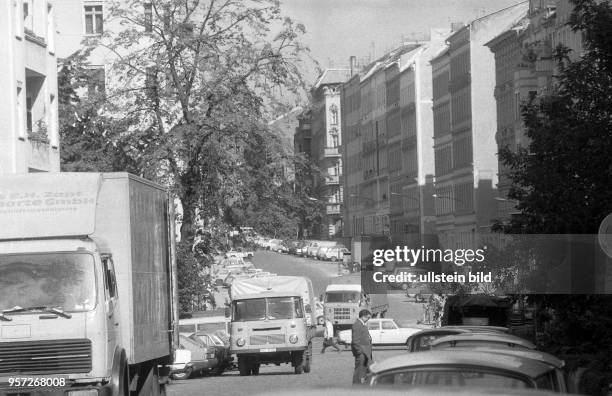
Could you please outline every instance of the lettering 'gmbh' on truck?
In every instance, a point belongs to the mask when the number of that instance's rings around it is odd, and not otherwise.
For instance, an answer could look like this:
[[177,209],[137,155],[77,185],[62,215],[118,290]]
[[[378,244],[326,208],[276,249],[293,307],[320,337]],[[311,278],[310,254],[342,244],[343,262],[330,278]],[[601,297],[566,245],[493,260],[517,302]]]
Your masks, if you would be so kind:
[[273,364],[290,363],[294,368],[294,373],[310,372],[312,353],[312,341],[316,328],[316,320],[314,310],[314,293],[310,279],[296,276],[276,276],[235,280],[230,287],[231,309],[231,327],[230,331],[231,353],[237,356],[240,375],[257,375],[261,364]]
[[334,329],[334,334],[338,331],[350,328],[358,318],[359,311],[365,309],[369,310],[375,318],[378,317],[383,318],[388,310],[388,300],[386,294],[368,294],[363,291],[361,284],[357,283],[339,283],[328,285],[325,292],[324,311],[325,318],[332,322]]
[[178,317],[175,274],[173,214],[168,192],[160,186],[126,173],[59,173],[0,177],[0,329],[0,389],[13,377],[29,377],[62,378],[66,384],[65,389],[41,388],[35,394],[96,395],[161,394],[168,379],[168,368],[178,341]]

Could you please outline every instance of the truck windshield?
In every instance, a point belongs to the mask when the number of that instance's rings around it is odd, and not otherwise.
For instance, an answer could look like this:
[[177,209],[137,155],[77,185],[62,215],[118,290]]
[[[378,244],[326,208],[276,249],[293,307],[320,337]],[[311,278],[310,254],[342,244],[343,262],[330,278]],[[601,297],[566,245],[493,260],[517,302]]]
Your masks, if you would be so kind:
[[340,292],[327,292],[325,302],[328,303],[360,303],[359,293],[355,292],[344,292],[338,291]]
[[269,320],[280,319],[287,319],[304,318],[301,299],[296,297],[273,297],[271,298],[263,298],[244,300],[238,300],[233,303],[234,312],[233,321],[255,321],[269,319]]
[[96,299],[96,287],[93,255],[81,253],[42,253],[40,254],[22,254],[0,255],[0,311],[9,310],[16,307],[27,309],[33,307],[60,308],[64,311],[70,312],[89,311],[95,307]]

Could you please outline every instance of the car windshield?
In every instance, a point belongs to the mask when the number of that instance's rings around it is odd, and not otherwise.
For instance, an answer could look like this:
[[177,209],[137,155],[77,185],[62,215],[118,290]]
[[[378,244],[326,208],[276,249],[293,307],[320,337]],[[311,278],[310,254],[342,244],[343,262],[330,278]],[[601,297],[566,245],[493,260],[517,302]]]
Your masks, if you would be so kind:
[[304,317],[301,300],[296,297],[274,297],[272,298],[261,298],[245,300],[238,300],[233,302],[234,317],[234,321],[254,321],[267,319],[271,320],[278,319],[292,319]]
[[521,389],[533,387],[529,380],[518,375],[512,375],[508,373],[493,370],[461,367],[437,367],[433,368],[423,368],[407,370],[403,370],[378,375],[376,379],[376,385],[399,387],[409,387],[423,385],[433,385],[467,387],[480,387],[503,388]]
[[359,303],[359,293],[355,292],[345,292],[340,291],[336,292],[326,292],[325,302],[330,303]]
[[96,286],[93,255],[84,253],[42,253],[38,254],[22,254],[0,255],[0,312],[18,307],[24,308],[37,307],[58,308],[68,312],[92,311],[96,303]]

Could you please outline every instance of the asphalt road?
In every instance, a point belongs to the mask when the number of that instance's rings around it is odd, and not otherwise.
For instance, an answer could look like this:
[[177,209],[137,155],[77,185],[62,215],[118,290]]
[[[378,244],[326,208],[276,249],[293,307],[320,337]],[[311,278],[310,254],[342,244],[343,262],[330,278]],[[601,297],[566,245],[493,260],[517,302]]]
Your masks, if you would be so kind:
[[[278,366],[270,365],[261,367],[259,376],[240,377],[237,371],[229,371],[220,376],[195,377],[188,380],[173,381],[168,388],[168,395],[185,396],[199,395],[216,396],[263,395],[275,391],[328,387],[346,387],[351,385],[354,361],[351,351],[341,346],[341,352],[333,351],[333,348],[328,348],[325,354],[321,354],[322,341],[321,330],[313,341],[313,360],[311,373],[296,375],[289,363]],[[338,267],[336,263],[316,261],[277,253],[261,251],[256,253],[253,262],[256,267],[280,275],[308,276],[312,281],[315,293],[319,295],[323,293],[327,285],[338,277]],[[394,317],[398,322],[415,323],[422,316],[422,305],[408,301],[406,297],[400,294],[389,295],[389,311],[387,317]],[[394,355],[406,353],[401,349],[374,349],[374,360],[381,360]]]

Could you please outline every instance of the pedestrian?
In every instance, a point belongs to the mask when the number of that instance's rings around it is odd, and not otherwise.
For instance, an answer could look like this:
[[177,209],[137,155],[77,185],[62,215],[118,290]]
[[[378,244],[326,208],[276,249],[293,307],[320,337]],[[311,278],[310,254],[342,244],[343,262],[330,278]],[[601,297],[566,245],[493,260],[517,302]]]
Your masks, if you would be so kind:
[[340,348],[337,345],[336,338],[334,334],[333,323],[328,319],[326,319],[325,322],[324,336],[323,347],[321,353],[325,353],[326,348],[330,346],[336,349],[336,351],[341,352]]
[[351,347],[353,355],[355,358],[355,366],[353,380],[353,384],[363,384],[370,364],[373,362],[372,355],[372,342],[370,334],[367,327],[367,322],[371,317],[371,313],[369,310],[365,309],[359,312],[359,317],[352,326],[352,340]]

